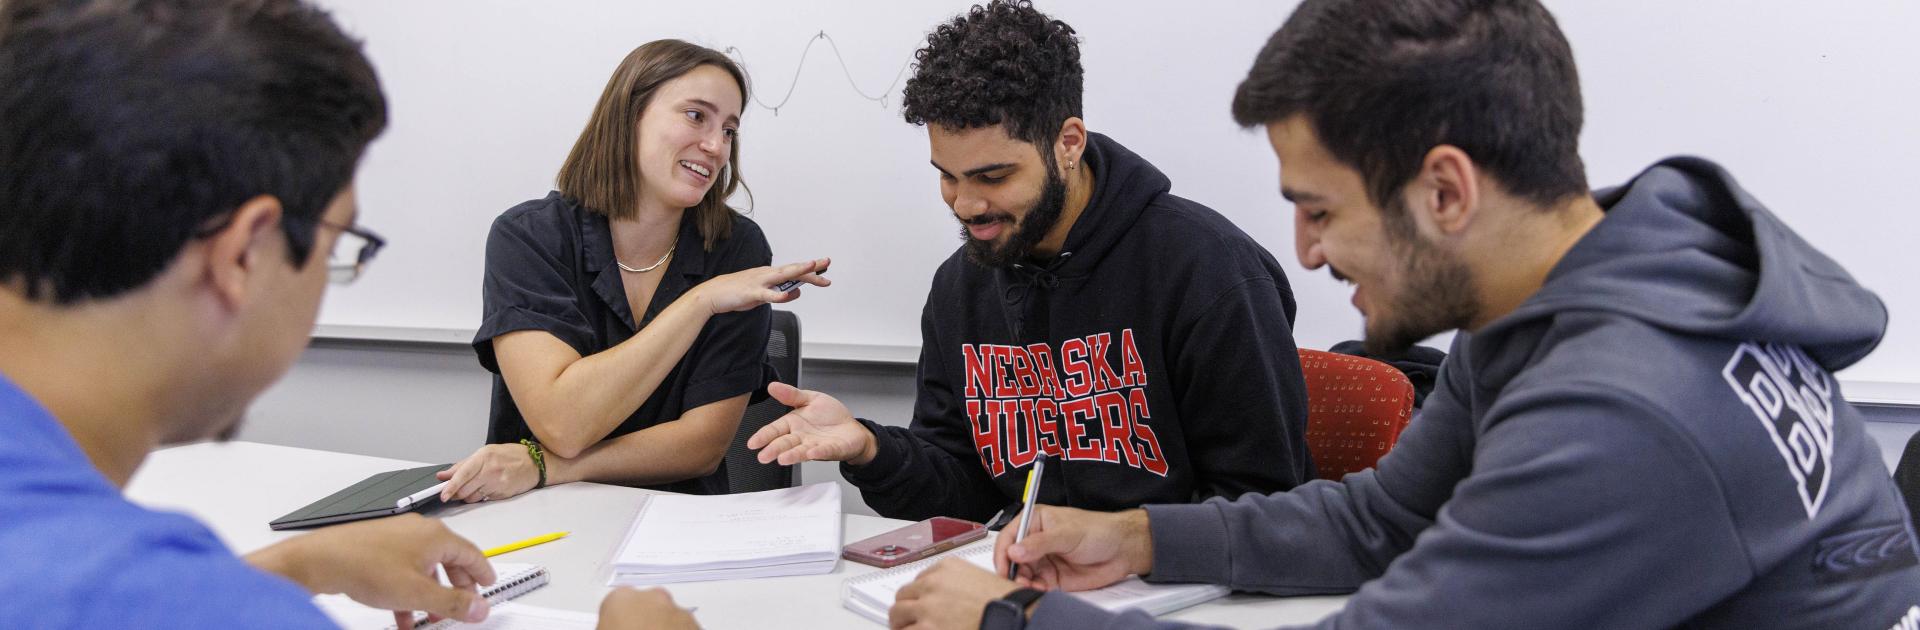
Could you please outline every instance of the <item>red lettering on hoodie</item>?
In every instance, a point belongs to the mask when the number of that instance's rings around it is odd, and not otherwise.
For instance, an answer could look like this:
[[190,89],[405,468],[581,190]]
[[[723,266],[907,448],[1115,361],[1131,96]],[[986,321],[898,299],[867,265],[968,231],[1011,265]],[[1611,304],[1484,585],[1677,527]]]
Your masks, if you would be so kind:
[[1088,395],[1094,389],[1094,384],[1089,381],[1090,370],[1087,364],[1088,351],[1085,342],[1078,338],[1066,340],[1061,346],[1061,354],[1064,365],[1063,370],[1066,375],[1064,382],[1068,396],[1076,398]]
[[1033,358],[1025,348],[1008,346],[1016,385],[1016,395],[1023,398],[1035,397],[1042,394],[1041,379],[1033,368],[1034,362]]
[[1143,360],[1135,344],[1133,329],[1129,328],[1121,331],[1121,338],[1120,347],[1126,386],[1133,387],[1145,387],[1147,383],[1147,376]]
[[1113,369],[1108,357],[1108,349],[1111,345],[1112,337],[1111,333],[1100,333],[1086,337],[1090,347],[1090,355],[1089,362],[1094,366],[1096,387],[1097,391],[1112,391],[1124,386],[1124,381]]
[[964,394],[966,398],[977,399],[981,397],[981,384],[991,382],[991,367],[989,363],[991,351],[988,347],[977,347],[971,344],[961,344],[965,376]]
[[1031,358],[1033,366],[1041,382],[1039,396],[1058,399],[1065,396],[1065,391],[1056,372],[1050,348],[1045,343],[1038,343],[1027,346],[1027,350]]
[[992,349],[994,373],[994,397],[1004,399],[1016,396],[1017,386],[1014,382],[1015,378],[1012,366],[1014,348],[1009,346],[995,345]]
[[1151,415],[1145,388],[1149,377],[1131,328],[1120,330],[1116,346],[1113,333],[1100,333],[1063,341],[1057,353],[1045,342],[1027,345],[961,344],[965,377],[966,409],[976,450],[986,471],[995,477],[1029,465],[1041,452],[1071,461],[1102,461],[1139,468],[1165,477],[1169,467],[1156,434],[1147,422]]
[[1066,460],[1095,460],[1104,459],[1102,444],[1097,440],[1089,440],[1088,422],[1098,423],[1098,415],[1092,398],[1082,398],[1060,405],[1060,409],[1066,432]]
[[1094,397],[1095,405],[1101,417],[1101,427],[1103,431],[1104,460],[1113,463],[1122,463],[1134,467],[1140,467],[1138,454],[1132,446],[1131,413],[1125,396],[1116,392],[1104,392]]
[[1059,442],[1059,423],[1055,420],[1060,417],[1060,409],[1058,403],[1051,399],[1042,398],[1036,401],[1034,407],[1036,430],[1040,449],[1048,455],[1057,458],[1065,457]]
[[967,403],[968,416],[973,426],[973,438],[976,449],[980,456],[983,467],[996,477],[1003,473],[1005,469],[1000,456],[1001,450],[998,444],[999,424],[996,417],[999,415],[1000,401],[995,400],[979,401],[970,399]]
[[1035,458],[1035,448],[1036,442],[1034,416],[1034,401],[1030,399],[1022,399],[1018,401],[1004,401],[1003,408],[1008,412],[1001,415],[1009,424],[1003,425],[1002,433],[1007,444],[1008,464],[1012,469],[1019,469],[1032,463]]
[[1156,435],[1148,423],[1151,417],[1145,388],[1129,390],[1129,402],[1132,409],[1131,424],[1144,469],[1162,477],[1167,475],[1169,467]]

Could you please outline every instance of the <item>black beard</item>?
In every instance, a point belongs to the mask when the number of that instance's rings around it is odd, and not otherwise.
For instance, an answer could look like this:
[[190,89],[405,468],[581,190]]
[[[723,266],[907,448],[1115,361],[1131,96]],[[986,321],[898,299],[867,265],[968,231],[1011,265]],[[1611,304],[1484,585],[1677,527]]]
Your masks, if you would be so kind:
[[996,248],[991,241],[983,241],[972,238],[964,223],[961,227],[961,237],[965,241],[963,249],[968,260],[977,265],[992,268],[1004,268],[1028,257],[1033,248],[1044,239],[1061,218],[1066,198],[1066,184],[1064,179],[1049,169],[1047,180],[1043,186],[1042,195],[1019,221],[1015,232],[1005,245]]
[[[1409,225],[1386,225],[1387,241],[1399,260],[1404,281],[1396,292],[1383,296],[1387,303],[1383,316],[1369,317],[1365,325],[1364,348],[1372,357],[1400,357],[1418,342],[1438,333],[1465,328],[1478,316],[1478,306],[1475,300],[1476,283],[1470,269],[1459,259],[1421,239]],[[1407,217],[1404,203],[1394,203],[1384,211]]]

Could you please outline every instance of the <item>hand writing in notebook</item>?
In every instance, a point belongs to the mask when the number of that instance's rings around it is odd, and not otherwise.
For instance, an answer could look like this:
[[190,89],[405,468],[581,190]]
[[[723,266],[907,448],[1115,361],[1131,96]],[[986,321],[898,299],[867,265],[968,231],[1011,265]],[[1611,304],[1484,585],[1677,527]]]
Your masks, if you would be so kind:
[[983,612],[988,603],[1005,596],[1018,588],[1016,584],[958,557],[950,557],[939,561],[897,592],[889,614],[889,625],[894,628],[912,627],[966,629],[981,628]]
[[[987,603],[1003,597],[1023,584],[1042,590],[1090,591],[1118,583],[1133,575],[1145,575],[1151,570],[1152,552],[1145,511],[1136,509],[1117,513],[1104,513],[1036,504],[1026,537],[1018,542],[1004,532],[997,537],[993,558],[995,573],[956,557],[943,560],[898,591],[889,614],[891,627],[978,628]],[[1001,578],[1011,562],[1019,563],[1018,584]]]
[[1124,580],[1130,575],[1147,575],[1152,569],[1152,545],[1146,511],[1137,509],[1113,513],[1095,512],[1055,506],[1037,505],[1028,535],[1018,543],[1010,536],[998,536],[994,557],[996,570],[1005,571],[1010,561],[1020,564],[1017,581],[1041,590],[1085,591],[1104,587]]
[[676,605],[668,593],[658,588],[639,590],[631,588],[619,588],[610,593],[603,599],[599,614],[599,628],[603,630],[630,629],[663,629],[668,630],[695,629],[699,627],[691,612]]
[[[480,549],[450,531],[441,522],[410,514],[386,518],[332,526],[279,543],[248,555],[247,561],[260,569],[290,578],[314,594],[343,593],[357,602],[376,608],[404,611],[423,610],[434,616],[477,622],[485,618],[489,606],[475,591],[476,585],[492,584],[496,577]],[[435,565],[444,568],[453,587],[444,586],[429,572]],[[412,612],[398,612],[394,618],[401,628],[413,628]]]

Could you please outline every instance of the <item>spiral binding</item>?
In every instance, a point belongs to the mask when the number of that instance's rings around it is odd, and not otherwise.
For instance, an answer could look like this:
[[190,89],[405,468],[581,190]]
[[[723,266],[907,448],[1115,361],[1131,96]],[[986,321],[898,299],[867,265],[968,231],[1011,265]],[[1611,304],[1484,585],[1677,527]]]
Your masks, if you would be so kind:
[[[549,579],[548,571],[543,567],[532,566],[510,576],[507,580],[486,588],[483,594],[490,606],[499,604],[518,597],[547,584]],[[422,630],[444,630],[455,627],[460,623],[452,619],[446,619],[424,626],[425,614],[416,614],[415,619],[416,627]],[[397,630],[397,625],[388,626],[387,630]]]

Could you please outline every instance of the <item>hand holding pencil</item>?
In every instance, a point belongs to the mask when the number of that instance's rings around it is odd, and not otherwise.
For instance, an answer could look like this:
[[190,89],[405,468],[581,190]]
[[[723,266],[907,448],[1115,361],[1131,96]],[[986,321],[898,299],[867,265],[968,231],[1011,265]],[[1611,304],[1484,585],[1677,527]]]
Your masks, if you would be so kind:
[[994,560],[997,571],[1016,571],[1016,582],[1042,590],[1084,591],[1104,587],[1122,580],[1131,575],[1145,575],[1152,570],[1152,543],[1146,511],[1137,509],[1114,513],[1096,512],[1056,506],[1036,505],[1032,508],[1028,534],[1024,537],[1001,535],[995,542]]

